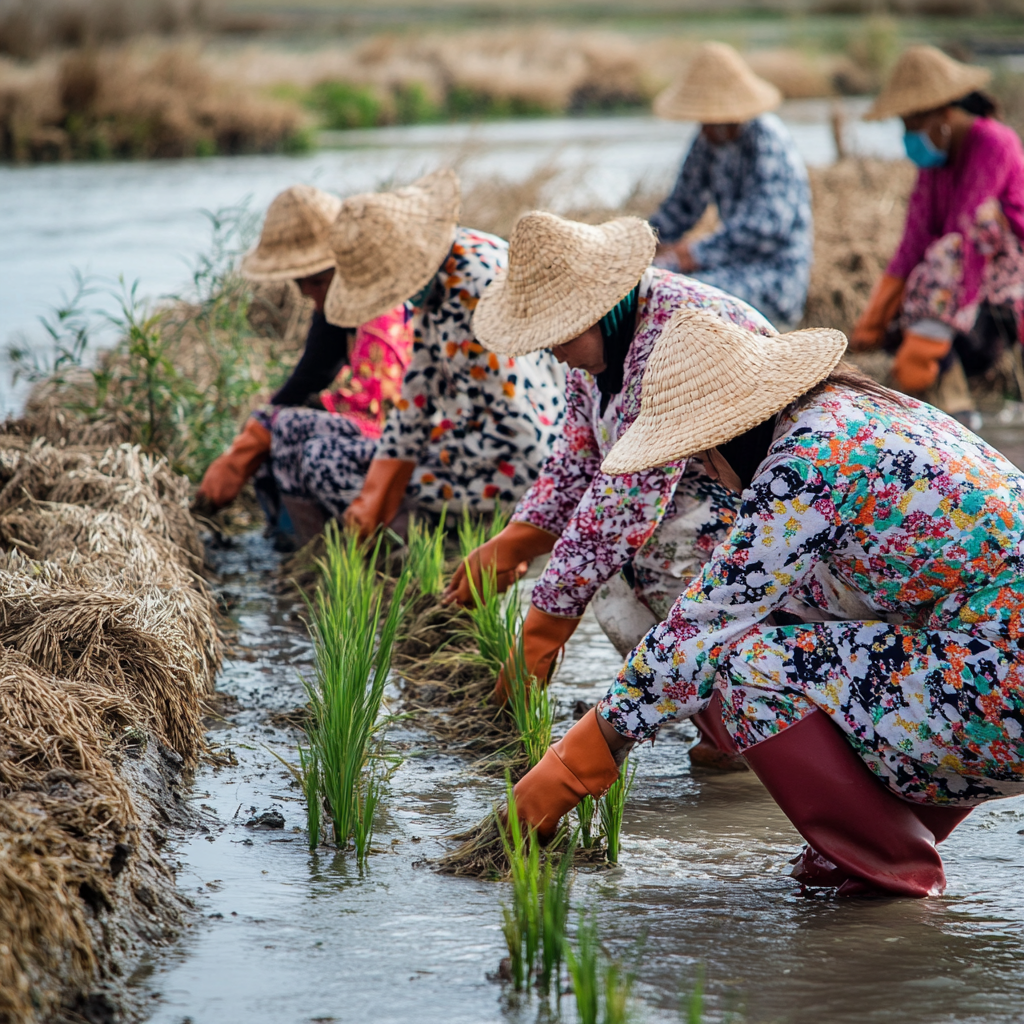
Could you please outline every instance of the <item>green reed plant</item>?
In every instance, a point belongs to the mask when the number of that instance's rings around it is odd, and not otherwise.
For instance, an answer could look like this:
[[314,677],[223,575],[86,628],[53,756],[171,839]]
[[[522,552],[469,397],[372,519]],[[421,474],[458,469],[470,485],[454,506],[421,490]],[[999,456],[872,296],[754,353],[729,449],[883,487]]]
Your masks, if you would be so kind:
[[620,840],[625,806],[635,778],[636,765],[630,770],[628,757],[621,766],[619,776],[599,803],[600,815],[607,848],[606,857],[612,865],[618,862],[620,850]]
[[444,550],[446,536],[445,523],[447,507],[441,511],[440,521],[436,528],[432,528],[427,520],[422,523],[416,516],[410,516],[407,535],[405,565],[409,572],[413,584],[417,586],[420,594],[427,595],[438,595],[444,588],[445,555]]
[[394,718],[383,711],[384,693],[409,577],[407,569],[397,578],[389,605],[375,571],[382,539],[369,552],[353,533],[342,535],[333,522],[325,532],[326,555],[319,563],[321,583],[309,607],[316,658],[315,680],[304,681],[313,713],[307,729],[308,748],[300,749],[311,848],[319,843],[321,802],[331,818],[335,844],[343,849],[353,842],[359,863],[365,862],[372,837],[374,813],[381,801],[386,780],[395,764],[381,753],[381,733]]

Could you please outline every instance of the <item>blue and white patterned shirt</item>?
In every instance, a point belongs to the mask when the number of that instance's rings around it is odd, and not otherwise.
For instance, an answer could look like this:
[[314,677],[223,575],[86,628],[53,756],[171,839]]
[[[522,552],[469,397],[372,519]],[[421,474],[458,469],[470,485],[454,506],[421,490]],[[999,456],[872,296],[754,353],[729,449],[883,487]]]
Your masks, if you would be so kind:
[[774,114],[765,114],[744,124],[736,141],[714,146],[699,133],[684,162],[674,188],[650,221],[662,241],[673,242],[694,226],[709,204],[716,203],[721,224],[714,233],[690,245],[699,269],[691,276],[720,288],[748,302],[773,321],[793,324],[800,320],[806,298],[813,247],[810,190],[806,168],[787,129]]

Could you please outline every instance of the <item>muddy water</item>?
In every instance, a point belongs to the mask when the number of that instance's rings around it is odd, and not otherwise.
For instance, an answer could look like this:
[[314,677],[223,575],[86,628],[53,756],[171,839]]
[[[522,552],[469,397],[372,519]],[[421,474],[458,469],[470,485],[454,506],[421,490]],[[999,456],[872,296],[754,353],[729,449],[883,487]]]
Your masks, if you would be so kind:
[[[240,703],[211,736],[236,751],[238,768],[206,769],[196,779],[194,800],[207,811],[209,831],[180,838],[180,883],[196,898],[202,917],[183,946],[138,974],[159,1024],[277,1024],[318,1021],[524,1024],[548,1019],[537,1001],[518,1002],[490,977],[504,951],[499,925],[504,885],[440,877],[416,863],[443,850],[441,836],[476,821],[501,789],[494,780],[476,777],[463,761],[442,755],[411,725],[390,734],[405,756],[365,874],[327,849],[311,856],[305,846],[303,805],[273,751],[294,762],[294,733],[269,726],[267,713],[303,702],[297,673],[309,670],[309,645],[293,604],[267,595],[262,585],[274,557],[256,536],[217,556],[240,628],[239,657],[227,664],[220,686]],[[1024,988],[1024,899],[1021,895],[1024,800],[1004,801],[978,811],[943,846],[950,888],[940,900],[838,903],[800,898],[785,874],[799,838],[751,775],[700,775],[687,765],[688,727],[676,727],[653,748],[639,752],[637,786],[626,815],[623,861],[618,869],[577,875],[573,897],[578,906],[598,905],[610,948],[639,961],[639,1020],[677,1021],[679,995],[702,968],[708,982],[708,1019],[759,1022],[1019,1022]],[[573,639],[555,690],[563,709],[601,694],[619,659],[589,617]],[[273,807],[285,816],[283,831],[254,831],[243,824],[252,812]],[[571,997],[563,1000],[563,1020],[572,1021]]]

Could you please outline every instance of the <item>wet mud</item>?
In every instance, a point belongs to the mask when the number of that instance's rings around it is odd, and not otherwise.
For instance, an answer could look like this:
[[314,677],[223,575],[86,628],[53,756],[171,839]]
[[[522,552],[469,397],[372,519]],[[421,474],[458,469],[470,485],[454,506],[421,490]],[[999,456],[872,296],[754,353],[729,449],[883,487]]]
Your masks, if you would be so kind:
[[[294,763],[299,734],[272,716],[303,703],[299,674],[312,666],[300,604],[265,587],[276,558],[259,537],[249,534],[214,556],[239,628],[235,657],[227,662],[219,687],[238,702],[211,731],[210,739],[234,751],[238,765],[199,769],[191,801],[209,823],[177,834],[180,886],[197,907],[199,922],[171,952],[149,958],[136,979],[136,995],[159,1024],[322,1022],[529,1022],[555,1019],[557,1006],[514,996],[493,978],[505,950],[500,928],[504,884],[440,876],[422,864],[445,851],[444,837],[474,823],[501,794],[501,780],[475,774],[465,758],[445,753],[411,720],[389,734],[406,761],[395,776],[366,871],[330,848],[307,851],[304,806],[291,777],[274,754]],[[622,863],[612,870],[578,872],[572,893],[575,907],[597,906],[608,947],[637,968],[640,1021],[679,1021],[679,997],[704,973],[708,1021],[791,1022],[992,1022],[1017,1021],[1024,990],[1024,904],[1018,886],[1024,827],[1024,799],[1003,800],[976,811],[942,847],[950,886],[944,897],[927,900],[832,901],[804,898],[786,875],[801,840],[752,775],[714,775],[691,769],[686,752],[694,733],[684,723],[637,753],[637,785],[626,811]],[[576,700],[595,701],[619,666],[618,657],[589,615],[571,642],[555,687],[565,730]],[[284,818],[282,828],[247,826],[270,814]],[[574,1020],[571,997],[562,1000],[561,1020]]]

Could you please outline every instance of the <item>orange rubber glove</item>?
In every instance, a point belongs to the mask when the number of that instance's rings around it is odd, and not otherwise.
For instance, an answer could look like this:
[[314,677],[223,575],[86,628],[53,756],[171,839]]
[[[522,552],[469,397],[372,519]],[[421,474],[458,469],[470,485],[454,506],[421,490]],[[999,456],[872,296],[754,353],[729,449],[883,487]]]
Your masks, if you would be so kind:
[[905,283],[904,279],[884,273],[876,283],[869,298],[867,306],[858,319],[850,339],[850,348],[854,351],[863,351],[879,347],[883,342],[888,325],[898,314],[902,301]]
[[575,724],[564,737],[549,748],[540,762],[512,788],[520,823],[536,830],[541,839],[550,839],[557,830],[560,819],[588,795],[602,797],[619,776],[619,769],[598,724],[596,709],[592,709]]
[[891,369],[891,373],[894,384],[902,391],[914,395],[922,393],[935,384],[939,378],[941,360],[948,354],[952,347],[952,341],[929,338],[911,331],[904,331],[902,343],[896,353]]
[[526,572],[530,561],[552,550],[557,540],[555,535],[524,522],[510,522],[499,534],[470,553],[457,569],[444,594],[444,603],[454,602],[462,606],[470,605],[472,598],[467,562],[472,573],[472,581],[479,595],[482,573],[486,570],[494,570],[499,593],[503,592]]
[[225,507],[237,497],[244,485],[264,461],[271,449],[271,433],[255,419],[250,417],[227,451],[212,462],[204,475],[197,492],[197,500],[204,497],[215,510]]
[[416,464],[412,461],[381,458],[375,458],[371,462],[360,494],[343,513],[343,522],[348,527],[357,529],[361,537],[366,538],[372,535],[379,526],[389,524],[398,512]]
[[[523,650],[524,667],[528,675],[535,677],[542,687],[546,687],[554,670],[556,658],[579,624],[581,618],[564,618],[548,614],[531,604],[524,621],[521,631]],[[507,702],[509,693],[506,677],[509,667],[507,663],[499,674],[492,697],[493,703],[501,705]]]

